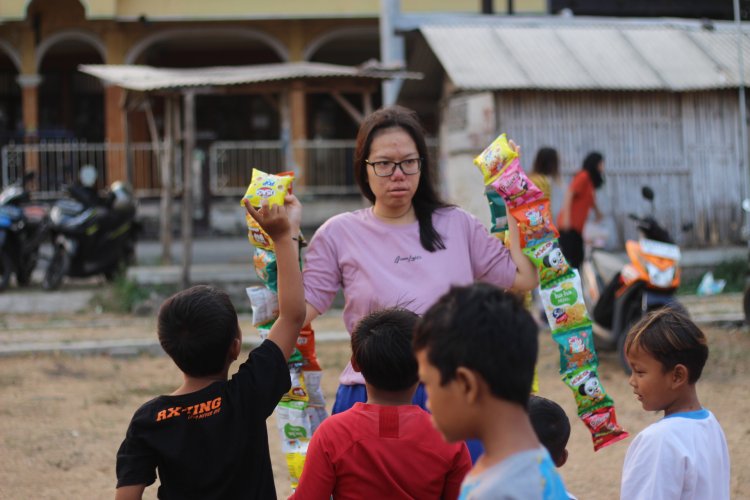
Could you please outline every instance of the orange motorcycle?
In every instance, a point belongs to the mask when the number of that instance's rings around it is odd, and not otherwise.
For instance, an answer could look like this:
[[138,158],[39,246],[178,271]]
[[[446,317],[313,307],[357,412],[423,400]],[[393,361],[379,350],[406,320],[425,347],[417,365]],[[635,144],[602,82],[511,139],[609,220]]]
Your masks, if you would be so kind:
[[[623,349],[625,339],[630,328],[649,312],[662,307],[671,307],[685,312],[684,307],[675,299],[675,293],[680,283],[680,250],[667,231],[655,219],[653,215],[642,217],[630,213],[629,218],[637,224],[640,237],[638,241],[628,240],[625,245],[628,261],[624,262],[615,256],[600,249],[592,249],[582,267],[582,279],[585,297],[589,306],[593,306],[594,338],[598,350],[616,350],[621,363],[626,372],[630,372]],[[654,192],[647,186],[642,188],[642,196],[650,202],[653,214]],[[683,230],[689,230],[693,225],[684,225]]]

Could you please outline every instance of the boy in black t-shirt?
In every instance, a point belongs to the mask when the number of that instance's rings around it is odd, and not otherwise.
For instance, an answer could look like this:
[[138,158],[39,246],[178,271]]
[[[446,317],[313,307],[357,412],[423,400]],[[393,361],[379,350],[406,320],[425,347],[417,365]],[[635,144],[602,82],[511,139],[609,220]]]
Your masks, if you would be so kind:
[[155,482],[157,469],[160,477],[159,498],[223,498],[276,499],[265,422],[284,393],[291,389],[287,364],[305,317],[305,302],[298,256],[298,242],[291,236],[299,233],[301,206],[294,196],[288,195],[284,206],[263,207],[257,211],[246,204],[247,210],[274,241],[278,268],[279,316],[265,341],[253,351],[231,379],[227,381],[229,365],[241,354],[241,334],[235,309],[226,293],[208,286],[196,286],[175,294],[164,302],[158,315],[158,335],[162,346],[183,373],[184,383],[170,395],[156,397],[137,410],[117,454],[117,500],[140,499],[146,487]]

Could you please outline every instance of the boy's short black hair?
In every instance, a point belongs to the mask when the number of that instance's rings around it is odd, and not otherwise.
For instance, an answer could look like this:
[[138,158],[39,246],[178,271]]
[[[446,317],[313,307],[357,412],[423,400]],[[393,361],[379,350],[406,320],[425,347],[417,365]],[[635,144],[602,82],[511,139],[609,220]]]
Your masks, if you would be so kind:
[[670,371],[678,364],[684,365],[688,371],[688,380],[690,384],[696,383],[700,377],[708,357],[709,351],[705,335],[695,323],[691,321],[687,315],[675,309],[667,307],[660,309],[648,314],[631,329],[625,340],[625,352],[628,353],[632,348],[637,347],[648,353],[661,363],[664,372]]
[[548,451],[554,462],[558,464],[563,461],[566,448],[571,432],[570,422],[564,410],[554,401],[535,395],[531,395],[528,404],[528,412],[531,423],[539,440]]
[[517,403],[525,408],[530,394],[538,351],[538,328],[535,322],[518,297],[489,284],[477,283],[463,287],[454,286],[429,309],[417,325],[414,336],[414,351],[426,350],[429,362],[438,369],[441,375],[441,384],[446,384],[454,378],[458,367],[462,366],[475,371],[484,378],[494,396]]
[[378,389],[386,391],[399,391],[407,389],[418,382],[418,365],[411,346],[414,327],[418,319],[417,314],[402,308],[390,308],[373,312],[362,318],[352,331],[351,342],[353,357],[367,383]]
[[217,374],[225,368],[230,347],[239,334],[239,328],[237,315],[229,296],[223,291],[210,286],[198,285],[174,294],[163,302],[158,315],[158,335],[161,346],[185,374],[196,377]]

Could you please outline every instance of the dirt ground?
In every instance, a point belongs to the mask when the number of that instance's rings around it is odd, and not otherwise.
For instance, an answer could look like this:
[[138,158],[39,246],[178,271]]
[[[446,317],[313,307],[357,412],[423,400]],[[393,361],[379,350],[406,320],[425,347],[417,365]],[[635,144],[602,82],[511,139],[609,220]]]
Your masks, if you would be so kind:
[[[134,409],[155,395],[170,392],[180,384],[180,374],[167,357],[143,355],[131,357],[41,355],[0,359],[0,499],[57,498],[101,499],[113,497],[115,480],[115,455]],[[732,497],[742,499],[750,487],[750,387],[750,333],[744,328],[707,327],[711,350],[709,363],[699,384],[701,402],[714,412],[722,424],[728,440],[732,464]],[[559,378],[557,350],[548,333],[542,332],[539,371],[541,395],[559,401],[571,418],[573,430],[569,446],[570,460],[561,470],[568,489],[582,499],[618,499],[621,467],[630,438],[594,453],[589,433],[576,416],[573,396]],[[660,417],[656,414],[644,412],[634,397],[613,355],[602,353],[600,373],[604,386],[615,401],[619,422],[633,435]],[[318,355],[325,369],[323,384],[329,407],[333,401],[338,373],[349,357],[349,348],[345,342],[319,344]],[[279,498],[285,498],[290,493],[284,458],[280,450],[273,416],[268,422],[271,450]],[[99,328],[109,328],[113,337],[119,336],[117,329],[148,329],[148,322],[126,325],[114,318],[100,319]],[[36,330],[41,337],[54,336],[55,328],[39,324]],[[155,498],[156,486],[146,489],[146,498]],[[77,316],[74,323],[86,323],[90,318]]]

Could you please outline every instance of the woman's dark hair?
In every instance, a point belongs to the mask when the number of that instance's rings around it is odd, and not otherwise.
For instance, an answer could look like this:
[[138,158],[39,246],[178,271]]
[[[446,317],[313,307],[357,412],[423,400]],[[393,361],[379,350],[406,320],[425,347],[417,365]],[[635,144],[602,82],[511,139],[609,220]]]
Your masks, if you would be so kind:
[[543,147],[538,150],[532,168],[532,173],[542,174],[556,179],[560,175],[559,166],[559,157],[557,151],[553,148],[547,147]]
[[603,155],[598,152],[590,152],[585,158],[583,162],[582,169],[587,171],[595,189],[599,189],[603,185],[604,181],[603,175],[599,170],[598,166],[604,159]]
[[418,119],[416,112],[400,106],[390,106],[376,111],[365,118],[358,131],[354,156],[354,170],[357,183],[363,196],[374,204],[375,196],[368,183],[367,166],[365,162],[370,154],[371,144],[374,138],[380,131],[391,128],[398,128],[407,132],[415,143],[420,157],[423,158],[419,183],[412,202],[419,225],[421,245],[428,251],[432,252],[446,248],[442,238],[432,224],[432,214],[436,209],[451,206],[440,199],[435,189],[431,164],[424,136],[424,131]]

